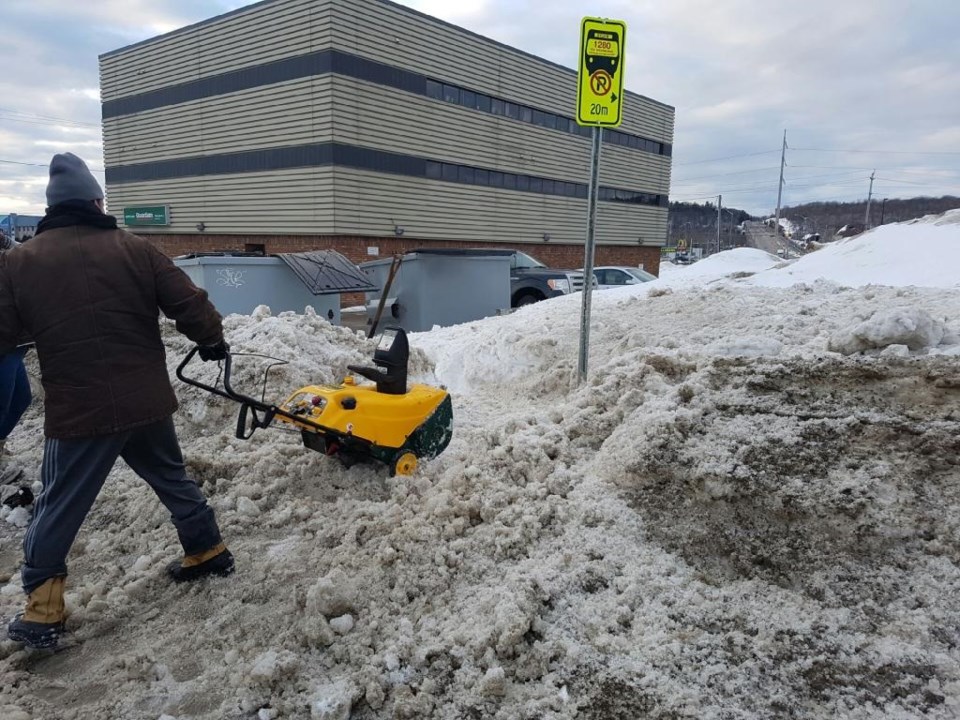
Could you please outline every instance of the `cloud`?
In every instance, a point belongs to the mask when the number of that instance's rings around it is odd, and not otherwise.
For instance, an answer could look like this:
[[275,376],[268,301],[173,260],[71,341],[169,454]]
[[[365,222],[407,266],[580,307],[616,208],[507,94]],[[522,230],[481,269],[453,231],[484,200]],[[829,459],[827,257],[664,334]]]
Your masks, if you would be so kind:
[[[697,198],[724,194],[725,202],[757,213],[771,210],[776,201],[780,144],[784,127],[788,129],[787,204],[814,199],[850,199],[865,195],[871,168],[893,180],[878,185],[882,192],[900,196],[957,192],[960,181],[960,78],[956,37],[960,36],[960,5],[932,0],[807,0],[801,4],[761,0],[597,0],[588,7],[591,14],[628,21],[627,85],[631,90],[677,107],[672,198]],[[3,11],[7,57],[16,59],[0,80],[0,108],[86,122],[92,126],[64,126],[12,120],[0,109],[0,160],[46,163],[51,150],[77,141],[92,166],[102,167],[99,137],[98,54],[249,4],[240,0],[100,0],[90,3],[62,0],[5,0]],[[572,68],[576,65],[579,25],[585,6],[573,0],[405,0],[401,3]],[[37,176],[45,182],[45,169],[0,163],[0,195],[6,204],[0,212],[42,210],[42,196],[33,195]],[[874,153],[826,152],[822,150],[878,150]],[[913,151],[959,154],[915,155]]]
[[5,50],[9,71],[0,76],[0,203],[0,212],[42,213],[45,203],[43,190],[47,179],[46,165],[53,153],[70,149],[86,159],[91,169],[103,167],[100,121],[99,54],[220,13],[226,4],[207,0],[99,0],[90,3],[71,0],[5,0],[3,10]]

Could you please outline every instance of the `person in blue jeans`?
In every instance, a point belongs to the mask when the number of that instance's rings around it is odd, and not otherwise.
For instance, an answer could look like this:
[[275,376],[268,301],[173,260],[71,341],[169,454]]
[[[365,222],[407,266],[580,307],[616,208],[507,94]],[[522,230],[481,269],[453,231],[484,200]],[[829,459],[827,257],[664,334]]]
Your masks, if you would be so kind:
[[[19,350],[0,356],[0,485],[16,482],[22,473],[21,468],[9,462],[5,446],[7,438],[17,424],[31,402],[31,395],[29,383],[23,361],[25,350]],[[0,232],[0,254],[12,250],[20,244]]]
[[12,465],[7,458],[5,446],[7,438],[29,406],[32,399],[29,382],[23,361],[24,350],[19,350],[0,357],[0,484],[7,484],[15,481],[21,475],[21,468]]

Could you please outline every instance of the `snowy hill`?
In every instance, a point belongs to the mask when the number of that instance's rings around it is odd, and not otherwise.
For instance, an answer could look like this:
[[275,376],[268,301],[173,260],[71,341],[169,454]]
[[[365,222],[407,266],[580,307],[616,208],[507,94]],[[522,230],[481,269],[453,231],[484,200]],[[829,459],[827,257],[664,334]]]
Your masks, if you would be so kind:
[[[669,266],[659,281],[595,294],[589,383],[575,386],[580,300],[576,295],[528,306],[508,316],[413,335],[412,376],[449,386],[455,401],[455,438],[446,452],[412,477],[390,479],[378,468],[345,468],[300,446],[298,436],[270,428],[246,442],[233,438],[235,407],[178,385],[182,408],[176,417],[188,463],[211,497],[239,566],[237,576],[190,588],[168,586],[161,569],[177,552],[176,538],[154,496],[126,467],[113,472],[70,557],[69,624],[80,646],[40,661],[0,641],[0,703],[28,718],[504,718],[954,718],[960,715],[960,313],[960,211],[907,224],[886,226],[790,263],[756,250],[733,250],[684,268]],[[294,359],[275,373],[267,391],[276,397],[305,382],[334,382],[371,353],[374,343],[315,316],[229,317],[226,333],[234,349]],[[35,406],[10,441],[16,453],[39,466],[41,409]],[[4,571],[13,576],[22,530],[9,522],[2,527]],[[8,617],[23,603],[15,574],[0,592],[0,610]],[[165,330],[171,371],[190,347],[169,325]],[[256,389],[258,372],[242,369],[237,384]]]
[[881,226],[859,236],[830,244],[798,260],[790,267],[761,274],[754,280],[758,284],[779,287],[822,279],[849,286],[861,286],[866,284],[947,288],[960,287],[960,211],[954,210],[941,215],[908,222]]

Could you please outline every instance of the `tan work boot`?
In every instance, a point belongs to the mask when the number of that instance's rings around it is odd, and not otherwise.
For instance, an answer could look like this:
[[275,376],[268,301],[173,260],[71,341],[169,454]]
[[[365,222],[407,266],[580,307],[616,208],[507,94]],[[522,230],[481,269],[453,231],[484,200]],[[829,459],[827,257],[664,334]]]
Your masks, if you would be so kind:
[[196,580],[206,576],[226,576],[231,574],[235,571],[234,558],[222,541],[215,546],[201,553],[185,556],[181,561],[171,563],[167,569],[168,575],[176,582],[184,582]]
[[54,648],[64,631],[65,610],[64,597],[65,576],[59,576],[47,580],[29,594],[25,611],[17,616],[8,626],[8,636],[11,640],[24,643],[31,648]]

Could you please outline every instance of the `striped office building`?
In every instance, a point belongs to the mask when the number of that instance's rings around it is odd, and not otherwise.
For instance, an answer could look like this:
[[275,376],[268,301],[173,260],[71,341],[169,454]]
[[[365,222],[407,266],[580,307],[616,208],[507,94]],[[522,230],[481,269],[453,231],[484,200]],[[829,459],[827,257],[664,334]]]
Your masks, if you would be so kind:
[[[575,124],[576,72],[385,0],[269,0],[100,56],[100,67],[108,208],[132,230],[151,237],[170,254],[231,249],[276,252],[333,247],[358,260],[417,247],[518,247],[555,266],[582,266],[591,131]],[[655,272],[666,236],[674,108],[634,93],[626,93],[622,127],[604,132],[597,231],[599,263],[641,264]]]

